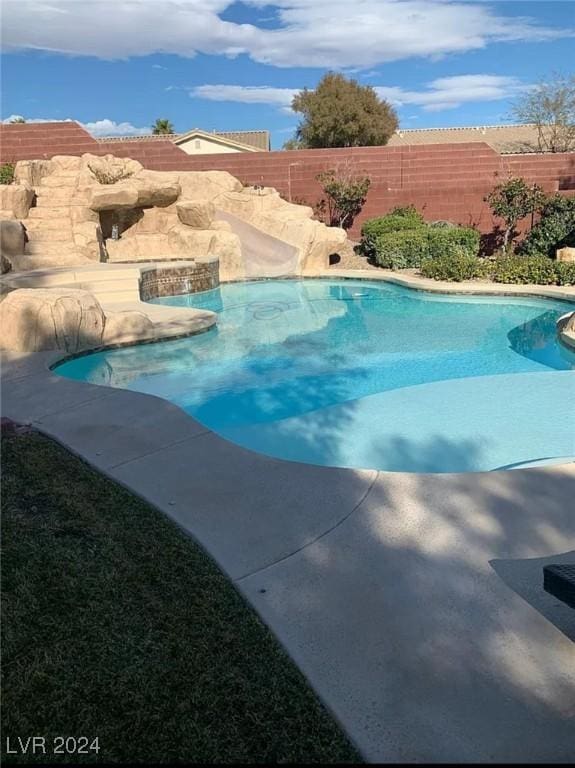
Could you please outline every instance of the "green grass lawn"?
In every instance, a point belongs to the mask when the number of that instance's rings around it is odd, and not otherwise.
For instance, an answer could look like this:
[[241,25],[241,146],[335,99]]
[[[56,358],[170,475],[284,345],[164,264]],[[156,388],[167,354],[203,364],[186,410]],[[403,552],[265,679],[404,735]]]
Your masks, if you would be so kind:
[[[36,433],[6,435],[2,440],[3,497],[2,624],[2,750],[8,737],[45,735],[48,752],[37,761],[106,762],[358,762],[356,752],[265,626],[202,549],[159,512],[93,470],[53,442]],[[99,737],[99,754],[60,756],[50,754],[54,736]],[[34,760],[3,754],[5,762]]]

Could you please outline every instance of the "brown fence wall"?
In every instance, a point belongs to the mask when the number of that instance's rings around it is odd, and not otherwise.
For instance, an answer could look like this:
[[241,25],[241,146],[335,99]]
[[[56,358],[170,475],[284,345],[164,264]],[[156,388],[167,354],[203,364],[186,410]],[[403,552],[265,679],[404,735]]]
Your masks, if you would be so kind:
[[206,155],[187,158],[186,167],[197,170],[227,170],[245,183],[275,187],[287,199],[314,205],[323,195],[316,177],[322,170],[350,166],[371,178],[371,186],[366,203],[351,232],[352,236],[358,236],[362,220],[380,215],[399,205],[414,204],[428,220],[446,219],[460,224],[476,226],[484,233],[492,232],[495,224],[484,198],[494,185],[510,176],[523,176],[527,181],[540,183],[547,192],[575,190],[575,154],[500,155],[485,143],[472,143],[419,147],[382,147],[327,150],[310,150],[249,154]]
[[275,187],[287,200],[315,205],[323,194],[315,176],[326,169],[350,166],[359,173],[370,175],[371,186],[365,206],[351,231],[352,236],[358,236],[361,222],[370,217],[380,215],[399,205],[414,204],[428,220],[446,219],[460,224],[476,226],[487,235],[497,226],[483,198],[495,185],[509,176],[521,176],[530,182],[538,182],[548,192],[558,191],[575,194],[575,153],[500,155],[485,143],[396,147],[376,147],[246,153],[189,156],[169,141],[147,140],[114,142],[96,141],[78,123],[6,125],[0,127],[0,158],[1,162],[48,157],[58,154],[109,153],[139,160],[147,168],[166,171],[201,170],[226,170],[245,183]]

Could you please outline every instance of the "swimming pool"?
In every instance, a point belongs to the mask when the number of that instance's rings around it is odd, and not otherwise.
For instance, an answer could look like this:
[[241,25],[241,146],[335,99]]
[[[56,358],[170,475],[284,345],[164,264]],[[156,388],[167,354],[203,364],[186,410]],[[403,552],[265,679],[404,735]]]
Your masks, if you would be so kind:
[[344,280],[280,280],[263,282],[227,284],[206,293],[158,299],[154,303],[210,309],[218,312],[218,326],[200,335],[172,341],[107,350],[66,361],[57,367],[57,373],[71,378],[158,395],[174,403],[218,434],[244,447],[279,458],[324,465],[410,472],[454,472],[494,470],[573,460],[575,447],[575,354],[557,343],[555,323],[571,306],[562,302],[524,297],[484,297],[422,293],[387,283]]

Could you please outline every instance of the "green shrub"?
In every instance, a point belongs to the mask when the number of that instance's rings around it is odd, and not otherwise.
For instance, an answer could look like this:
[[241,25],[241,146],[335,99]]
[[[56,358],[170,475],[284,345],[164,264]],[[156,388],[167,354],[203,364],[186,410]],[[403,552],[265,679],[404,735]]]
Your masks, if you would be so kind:
[[435,257],[428,257],[423,260],[421,266],[421,274],[425,277],[431,278],[436,280],[457,281],[470,280],[481,276],[485,274],[485,265],[483,261],[475,255],[469,254],[465,249],[460,246],[456,246],[454,251]]
[[429,243],[428,248],[428,255],[432,258],[439,258],[451,254],[456,254],[461,250],[470,256],[477,256],[479,252],[480,242],[480,233],[476,230],[471,228],[457,227],[429,227],[426,229]]
[[556,278],[556,283],[559,285],[575,285],[575,262],[554,262]]
[[421,214],[412,206],[395,208],[387,215],[370,219],[364,222],[361,229],[361,251],[366,257],[376,258],[376,246],[375,241],[381,235],[394,232],[406,230],[412,230],[424,227],[425,223]]
[[14,182],[15,167],[15,163],[4,163],[0,165],[0,184],[6,185]]
[[428,240],[425,228],[385,232],[377,236],[374,243],[374,257],[377,264],[383,268],[396,269],[419,267],[423,259],[427,256]]
[[364,223],[361,231],[362,237],[374,238],[382,234],[403,230],[411,230],[419,228],[424,225],[416,223],[412,220],[405,217],[388,214],[387,216],[369,220]]
[[539,221],[531,230],[521,245],[519,251],[527,255],[543,255],[553,258],[558,248],[569,246],[575,247],[575,197],[565,197],[557,194],[546,202],[541,211],[541,217]]
[[510,255],[500,257],[491,263],[490,273],[493,280],[500,283],[539,284],[543,285],[556,284],[558,277],[556,269],[558,263],[544,256],[530,256]]
[[389,215],[377,220],[373,220],[367,228],[368,233],[362,241],[362,249],[365,254],[372,257],[379,266],[392,269],[415,268],[420,267],[423,259],[456,256],[463,253],[470,257],[476,257],[479,251],[480,234],[475,230],[462,227],[451,227],[433,228],[425,225],[407,229],[401,227],[388,231],[389,222],[404,221],[408,220]]

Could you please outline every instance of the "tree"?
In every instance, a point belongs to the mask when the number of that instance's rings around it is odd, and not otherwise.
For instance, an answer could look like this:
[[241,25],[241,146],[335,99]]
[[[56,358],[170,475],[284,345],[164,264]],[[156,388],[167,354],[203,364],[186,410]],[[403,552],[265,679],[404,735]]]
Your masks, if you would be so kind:
[[294,136],[285,142],[282,147],[283,150],[297,150],[302,148],[300,143]]
[[505,223],[505,229],[502,249],[505,254],[508,250],[517,234],[516,227],[519,221],[532,214],[544,204],[546,198],[540,186],[536,184],[530,186],[521,178],[512,178],[504,183],[498,185],[484,198],[489,204],[494,215],[502,219]]
[[152,127],[152,131],[154,135],[174,134],[175,133],[173,125],[168,119],[162,119],[158,118]]
[[541,82],[518,99],[513,108],[514,117],[520,122],[535,124],[538,132],[538,147],[539,151],[560,152],[567,152],[575,148],[575,75],[565,76],[558,74],[553,74],[550,79]]
[[370,178],[357,175],[349,163],[345,163],[337,168],[325,171],[317,175],[318,180],[327,196],[327,202],[322,200],[318,206],[319,210],[327,209],[328,225],[349,229],[352,225],[354,220],[361,210],[365,202],[370,185]]
[[9,120],[10,124],[22,124],[26,123],[26,121],[24,117],[20,116],[14,116],[10,121]]
[[293,97],[292,109],[303,116],[296,132],[296,138],[303,148],[343,147],[385,145],[398,126],[397,116],[392,106],[384,100],[379,99],[374,89],[369,86],[362,86],[356,81],[337,73],[327,73],[314,90],[305,89]]

